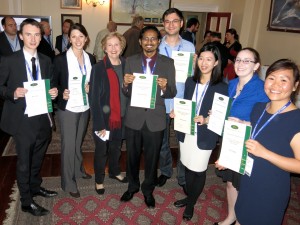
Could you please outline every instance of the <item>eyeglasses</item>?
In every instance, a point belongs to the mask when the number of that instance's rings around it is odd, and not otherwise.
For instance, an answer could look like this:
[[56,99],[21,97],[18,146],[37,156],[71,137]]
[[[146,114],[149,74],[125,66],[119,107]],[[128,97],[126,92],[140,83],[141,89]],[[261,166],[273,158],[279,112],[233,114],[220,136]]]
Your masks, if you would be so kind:
[[255,63],[257,62],[247,59],[243,59],[245,60],[239,59],[235,59],[235,61],[233,62],[238,63],[244,62],[242,63],[245,64]]
[[146,42],[150,41],[153,42],[157,41],[159,39],[156,37],[150,37],[152,38],[147,37],[143,37],[142,40]]
[[177,24],[181,22],[181,20],[179,19],[175,19],[172,21],[168,20],[164,20],[164,22],[166,25],[173,24]]

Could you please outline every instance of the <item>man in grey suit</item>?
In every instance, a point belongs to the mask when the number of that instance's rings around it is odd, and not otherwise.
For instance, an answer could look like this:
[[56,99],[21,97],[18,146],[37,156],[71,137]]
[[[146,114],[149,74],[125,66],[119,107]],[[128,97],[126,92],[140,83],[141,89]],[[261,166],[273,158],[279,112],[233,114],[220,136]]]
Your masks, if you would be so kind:
[[[40,171],[47,148],[51,140],[51,125],[52,121],[47,113],[29,117],[27,111],[27,107],[25,99],[25,94],[29,91],[23,87],[23,82],[46,79],[50,79],[52,75],[52,67],[50,58],[36,51],[41,39],[41,29],[38,22],[32,19],[25,19],[20,26],[20,37],[24,42],[24,48],[16,52],[9,56],[2,58],[0,66],[0,96],[5,99],[2,117],[0,125],[2,130],[13,136],[16,145],[17,159],[17,182],[21,200],[21,207],[22,211],[27,212],[35,216],[42,216],[48,214],[49,211],[36,203],[32,198],[36,196],[40,196],[48,198],[56,196],[57,192],[47,190],[41,187],[42,179],[40,175]],[[57,88],[52,88],[48,91],[53,100],[58,94]]]
[[140,187],[139,174],[140,157],[143,148],[144,152],[145,178],[141,186],[146,205],[150,208],[155,208],[155,200],[152,194],[156,185],[158,160],[163,137],[164,130],[166,127],[164,98],[172,98],[176,95],[175,76],[175,69],[173,59],[169,58],[158,53],[158,47],[160,43],[160,32],[155,26],[147,26],[140,31],[139,42],[143,50],[143,52],[127,58],[125,69],[125,73],[123,87],[123,93],[131,99],[132,89],[132,84],[135,78],[133,73],[152,74],[158,75],[155,107],[154,109],[128,106],[125,119],[126,133],[127,159],[127,165],[128,189],[121,198],[121,201],[126,202],[132,199],[133,195],[139,191]]

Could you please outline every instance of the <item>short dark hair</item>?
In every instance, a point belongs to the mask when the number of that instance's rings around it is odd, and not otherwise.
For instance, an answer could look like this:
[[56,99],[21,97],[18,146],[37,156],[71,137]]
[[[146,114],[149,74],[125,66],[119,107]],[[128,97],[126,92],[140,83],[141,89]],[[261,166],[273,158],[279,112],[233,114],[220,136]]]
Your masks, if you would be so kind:
[[142,29],[140,32],[139,38],[140,40],[142,39],[145,32],[149,30],[152,30],[156,32],[157,33],[157,37],[160,41],[161,37],[161,35],[157,27],[152,25],[148,25],[150,26],[147,26],[143,28]]
[[208,30],[206,30],[203,37],[205,40],[205,38],[207,35],[212,33],[212,31]]
[[211,37],[213,37],[221,39],[222,37],[221,33],[219,32],[212,32],[210,33]]
[[21,24],[20,27],[20,32],[22,35],[23,29],[24,26],[29,24],[33,26],[37,26],[35,27],[39,28],[41,35],[42,33],[42,29],[40,23],[34,19],[30,18],[25,19]]
[[70,28],[74,23],[73,20],[69,19],[66,19],[64,20],[62,25],[65,23],[69,23],[70,24]]
[[[215,45],[208,43],[201,48],[198,54],[197,61],[202,52],[204,52],[208,51],[212,52],[214,56],[216,61],[218,61],[218,64],[213,68],[211,76],[210,83],[213,85],[222,82],[222,75],[221,68],[222,62],[220,53],[218,47]],[[201,80],[202,74],[198,65],[197,62],[196,63],[193,79],[196,82],[200,82]]]
[[162,20],[164,21],[166,16],[170,15],[168,14],[176,13],[178,17],[182,20],[184,20],[184,17],[182,13],[179,9],[175,8],[170,8],[168,9],[164,12],[162,16]]
[[196,18],[190,18],[187,22],[187,23],[186,27],[189,28],[193,26],[193,25],[197,26],[195,25],[199,24],[199,20]]

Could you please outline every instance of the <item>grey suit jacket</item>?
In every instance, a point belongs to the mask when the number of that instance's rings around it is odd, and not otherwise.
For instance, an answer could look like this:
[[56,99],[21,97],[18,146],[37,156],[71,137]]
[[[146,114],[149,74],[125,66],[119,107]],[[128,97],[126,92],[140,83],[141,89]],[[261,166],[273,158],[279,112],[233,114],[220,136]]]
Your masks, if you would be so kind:
[[[155,109],[148,109],[136,107],[128,106],[125,119],[125,126],[135,130],[140,130],[145,123],[150,131],[154,132],[164,130],[166,127],[166,112],[164,100],[166,98],[174,98],[177,92],[175,82],[175,68],[173,59],[171,59],[165,56],[158,54],[155,68],[152,74],[158,75],[163,78],[167,78],[167,85],[166,90],[162,96],[161,94],[161,90],[158,85],[156,96],[156,100]],[[127,58],[125,68],[125,74],[143,73],[142,64],[142,53]],[[131,99],[132,84],[129,84],[127,88],[123,88],[123,93]]]
[[[14,99],[14,91],[19,87],[23,87],[23,82],[27,82],[27,71],[25,61],[25,57],[22,49],[18,51],[7,57],[3,57],[1,60],[0,69],[0,96],[5,99],[0,125],[2,130],[12,135],[13,135],[17,132],[18,128],[22,121],[26,107],[25,98]],[[50,58],[42,54],[38,53],[39,60],[42,79],[52,79],[53,69],[52,64]],[[49,125],[50,128],[50,122]]]

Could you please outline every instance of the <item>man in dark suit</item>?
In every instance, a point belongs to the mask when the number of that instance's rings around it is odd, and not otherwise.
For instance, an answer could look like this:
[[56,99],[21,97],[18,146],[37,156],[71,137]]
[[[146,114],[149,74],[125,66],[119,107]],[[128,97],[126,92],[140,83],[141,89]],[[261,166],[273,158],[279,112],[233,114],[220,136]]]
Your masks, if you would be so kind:
[[143,50],[143,52],[127,58],[125,69],[125,73],[123,87],[123,93],[131,99],[132,97],[132,83],[136,77],[132,73],[153,74],[158,75],[155,107],[154,109],[138,107],[128,106],[125,119],[126,133],[127,159],[127,175],[129,183],[128,189],[120,199],[124,202],[131,200],[134,194],[138,192],[140,188],[139,173],[140,158],[143,147],[144,152],[145,178],[141,186],[146,205],[150,208],[155,207],[155,200],[152,194],[156,185],[157,173],[157,167],[164,131],[166,127],[166,118],[165,120],[166,111],[164,103],[164,98],[173,98],[176,94],[174,60],[158,53],[158,47],[160,43],[160,31],[154,26],[147,26],[140,31],[139,42]]
[[65,19],[62,25],[62,35],[60,35],[56,37],[55,50],[55,54],[57,55],[63,52],[67,51],[70,46],[69,38],[68,37],[69,31],[73,24],[73,21],[70,19]]
[[196,32],[198,31],[199,27],[199,20],[196,18],[191,18],[187,21],[187,25],[186,30],[185,30],[181,33],[181,37],[186,40],[194,44],[195,47],[196,45]]
[[51,40],[50,35],[51,37],[51,31],[52,31],[48,22],[46,21],[42,21],[41,20],[40,25],[42,29],[42,35],[43,35],[39,45],[37,49],[37,51],[51,58],[52,62],[53,62],[55,55],[55,54]]
[[[50,79],[53,72],[51,61],[47,56],[36,52],[41,39],[41,30],[38,22],[32,19],[25,19],[20,26],[20,37],[24,42],[24,48],[9,56],[2,58],[0,66],[0,96],[5,99],[2,117],[0,124],[2,130],[13,136],[16,146],[17,158],[17,182],[21,198],[21,205],[22,211],[27,212],[35,216],[42,216],[48,214],[49,211],[38,205],[33,199],[34,196],[50,197],[57,196],[56,192],[47,190],[41,187],[42,179],[39,173],[43,162],[44,156],[51,139],[51,121],[48,113],[29,117],[27,113],[27,105],[24,97],[28,90],[23,87],[23,82],[30,82],[35,80]],[[53,88],[48,91],[53,100],[58,94],[57,88]]]

